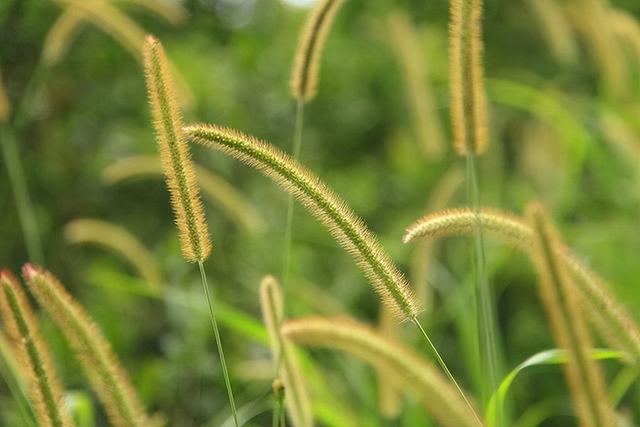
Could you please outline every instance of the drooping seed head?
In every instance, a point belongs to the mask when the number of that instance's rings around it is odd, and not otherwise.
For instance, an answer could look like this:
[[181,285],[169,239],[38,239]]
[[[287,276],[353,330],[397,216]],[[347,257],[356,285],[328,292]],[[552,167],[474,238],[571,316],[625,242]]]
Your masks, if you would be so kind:
[[269,144],[235,130],[213,125],[193,125],[185,128],[186,134],[196,142],[225,153],[256,169],[272,179],[286,191],[294,195],[328,230],[334,238],[354,259],[374,288],[382,298],[383,302],[389,306],[400,319],[415,318],[420,310],[414,294],[403,274],[397,268],[371,231],[367,228],[365,224],[334,191],[330,190],[320,179],[288,155]]
[[450,58],[451,118],[453,126],[454,148],[459,155],[481,154],[487,149],[487,127],[486,96],[484,86],[484,75],[482,59],[483,44],[482,39],[482,0],[451,0],[450,15]]
[[144,43],[144,65],[149,97],[152,108],[155,130],[167,185],[170,192],[172,205],[185,259],[190,262],[202,262],[210,255],[211,247],[195,173],[189,149],[183,134],[181,115],[176,101],[174,88],[164,51],[160,41],[149,35]]
[[310,13],[305,23],[304,28],[300,36],[295,56],[290,85],[292,96],[302,102],[308,102],[315,96],[316,92],[321,55],[325,42],[336,13],[343,0],[320,0],[317,5]]

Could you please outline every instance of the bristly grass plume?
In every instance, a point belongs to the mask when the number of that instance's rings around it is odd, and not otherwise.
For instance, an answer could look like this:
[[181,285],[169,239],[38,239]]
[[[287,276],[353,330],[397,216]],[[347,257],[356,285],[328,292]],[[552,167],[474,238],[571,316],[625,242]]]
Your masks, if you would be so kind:
[[551,224],[543,207],[537,203],[532,203],[527,207],[526,214],[529,223],[533,230],[533,260],[536,268],[541,297],[547,312],[555,339],[559,346],[567,350],[569,357],[569,363],[565,364],[565,370],[570,390],[573,396],[576,412],[582,427],[610,427],[614,425],[613,410],[607,398],[605,382],[599,367],[589,354],[592,347],[591,337],[585,325],[577,305],[578,300],[575,294],[575,287],[570,284],[571,279],[561,256],[562,247],[555,230]]
[[3,325],[15,347],[17,357],[27,379],[29,393],[39,425],[43,427],[70,427],[74,425],[63,398],[63,391],[52,364],[48,349],[40,333],[37,321],[31,310],[25,294],[20,287],[18,280],[9,272],[5,270],[0,270],[0,285],[2,291],[0,295],[0,314],[2,315]]
[[[640,330],[628,311],[611,292],[604,280],[582,262],[567,246],[563,245],[560,252],[574,280],[569,283],[574,284],[581,297],[581,305],[604,339],[613,347],[625,352],[632,362],[640,366]],[[449,209],[428,215],[418,220],[407,229],[403,239],[406,244],[423,238],[436,239],[451,236],[473,234],[476,220],[476,215],[472,209]],[[530,254],[533,242],[533,230],[522,218],[493,209],[482,209],[478,216],[484,231],[523,252]]]
[[361,220],[336,193],[331,190],[317,177],[289,156],[271,145],[243,133],[230,129],[213,125],[193,125],[185,128],[186,134],[196,142],[221,151],[260,171],[292,194],[325,226],[337,241],[356,261],[385,303],[392,307],[400,318],[415,318],[419,311],[415,297],[403,274],[399,271],[372,233]]
[[484,75],[482,63],[483,46],[482,41],[482,0],[451,0],[450,43],[451,111],[451,118],[453,126],[454,148],[461,155],[473,154],[480,155],[487,149],[487,137],[486,98],[484,86]]
[[66,291],[62,285],[50,272],[26,263],[23,267],[23,275],[29,289],[40,305],[51,317],[66,337],[95,391],[104,406],[110,422],[117,427],[145,427],[149,425],[149,420],[138,397],[110,345],[88,313]]
[[211,246],[193,164],[190,153],[183,134],[181,114],[176,101],[175,92],[163,48],[159,41],[152,36],[148,36],[143,49],[146,78],[150,103],[152,107],[155,129],[164,171],[179,232],[184,258],[190,262],[203,262],[210,254]]
[[320,0],[310,13],[306,21],[298,43],[290,83],[291,92],[293,97],[301,102],[308,102],[315,96],[320,65],[321,54],[328,34],[337,11],[343,2],[343,0]]

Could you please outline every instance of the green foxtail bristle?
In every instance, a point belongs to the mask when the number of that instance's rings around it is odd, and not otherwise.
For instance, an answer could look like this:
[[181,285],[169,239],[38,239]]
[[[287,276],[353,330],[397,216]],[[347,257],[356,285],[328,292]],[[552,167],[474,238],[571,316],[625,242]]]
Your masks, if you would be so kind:
[[610,427],[614,425],[613,410],[607,398],[607,391],[602,373],[598,364],[588,355],[592,347],[591,337],[585,325],[577,304],[578,300],[564,261],[560,255],[562,250],[559,239],[542,206],[535,202],[528,205],[526,215],[533,232],[533,260],[537,273],[540,293],[549,318],[554,337],[559,346],[567,350],[570,362],[564,365],[565,371],[574,402],[577,415],[582,427]]
[[375,237],[362,221],[335,192],[331,190],[317,177],[289,156],[278,149],[253,137],[234,130],[213,125],[193,125],[185,128],[186,134],[196,142],[221,151],[260,171],[291,193],[325,226],[337,241],[354,259],[386,304],[395,309],[394,311],[400,318],[415,318],[419,312],[418,304],[413,293],[404,276],[397,268]]
[[152,36],[148,36],[143,48],[145,70],[149,99],[151,103],[157,139],[167,184],[171,195],[171,200],[177,224],[184,257],[189,262],[203,262],[210,255],[211,247],[194,168],[188,146],[184,137],[181,114],[175,99],[175,93],[163,47],[159,41]]
[[[618,301],[602,278],[589,268],[564,245],[560,252],[574,280],[572,282],[581,296],[581,303],[590,319],[604,339],[613,347],[625,351],[634,363],[640,365],[640,330],[626,308]],[[469,235],[473,234],[477,216],[472,209],[449,209],[433,213],[418,220],[408,228],[403,239],[406,244],[422,238],[439,238],[456,235]],[[481,209],[477,217],[486,233],[499,239],[528,254],[532,251],[533,231],[523,219],[513,215],[490,209]]]
[[481,154],[487,149],[487,125],[486,96],[484,86],[484,76],[482,60],[483,45],[482,40],[482,0],[450,0],[450,44],[451,116],[453,128],[454,147],[457,153],[462,155],[475,154]]
[[336,13],[343,1],[344,0],[320,0],[310,13],[306,21],[298,42],[290,83],[291,92],[293,97],[303,102],[308,102],[315,96],[316,92],[321,55],[328,34]]
[[66,291],[61,284],[50,272],[26,263],[23,267],[23,275],[30,291],[44,310],[48,313],[64,334],[80,363],[97,395],[103,404],[110,422],[117,427],[143,427],[148,425],[149,421],[141,403],[110,345],[88,313]]
[[43,427],[70,427],[74,425],[63,398],[63,391],[52,364],[48,349],[40,333],[37,321],[32,312],[26,297],[17,280],[10,272],[3,269],[0,273],[0,285],[2,291],[0,295],[0,311],[5,329],[15,346],[17,358],[27,379],[29,393],[39,425]]

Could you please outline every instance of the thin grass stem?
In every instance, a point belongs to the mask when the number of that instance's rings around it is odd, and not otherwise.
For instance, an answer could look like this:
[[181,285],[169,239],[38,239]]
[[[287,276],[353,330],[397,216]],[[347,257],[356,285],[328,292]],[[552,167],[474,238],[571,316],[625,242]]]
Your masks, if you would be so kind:
[[22,230],[29,259],[38,264],[42,264],[44,258],[36,220],[24,173],[24,169],[18,151],[15,136],[13,132],[8,128],[8,125],[4,125],[2,133],[0,135],[0,143],[16,207],[18,216]]
[[230,405],[234,421],[236,427],[240,427],[238,416],[228,371],[218,328],[216,319],[213,299],[212,299],[210,294],[204,266],[202,261],[198,261],[198,264],[201,276],[202,285],[208,305],[212,327],[219,355],[227,392]]
[[411,320],[418,328],[426,340],[431,351],[435,357],[438,363],[444,372],[447,377],[455,387],[458,392],[465,402],[473,414],[479,426],[483,426],[483,423],[480,418],[475,409],[457,382],[446,364],[435,346],[419,321],[415,316]]
[[[475,219],[474,224],[474,245],[473,268],[475,284],[475,305],[478,318],[480,352],[483,368],[487,370],[490,388],[487,393],[486,387],[482,387],[482,396],[484,404],[497,387],[498,366],[496,331],[493,312],[493,303],[486,273],[486,264],[484,248],[484,239],[480,214],[480,195],[475,160],[476,154],[470,153],[466,155],[467,161],[467,192],[468,202],[473,210]],[[498,426],[502,418],[502,408],[497,408],[497,414]]]
[[[282,279],[283,299],[285,305],[288,298],[286,298],[289,280],[291,259],[292,237],[292,233],[293,219],[295,207],[293,194],[289,194],[288,198],[287,215],[285,228],[284,245],[282,273]],[[295,160],[299,160],[302,143],[303,124],[304,112],[304,100],[298,99],[296,103],[296,115],[294,129],[294,137],[292,155]]]

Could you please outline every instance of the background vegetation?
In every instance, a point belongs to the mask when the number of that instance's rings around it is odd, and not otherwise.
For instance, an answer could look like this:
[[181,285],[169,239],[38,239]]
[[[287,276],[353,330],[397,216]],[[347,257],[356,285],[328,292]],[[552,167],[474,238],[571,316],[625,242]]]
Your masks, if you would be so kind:
[[[109,166],[135,155],[157,155],[139,54],[126,42],[136,29],[127,24],[113,30],[84,20],[57,62],[48,64],[42,50],[53,26],[73,1],[8,0],[0,3],[0,68],[11,110],[1,129],[3,151],[13,140],[24,169],[44,256],[40,262],[57,275],[93,316],[121,358],[150,412],[161,412],[171,426],[230,425],[226,397],[197,270],[182,259],[165,186],[160,176],[109,183]],[[465,238],[442,241],[428,255],[400,242],[405,227],[428,211],[465,205],[464,161],[453,153],[450,141],[447,41],[448,1],[346,1],[330,33],[323,58],[317,97],[306,107],[301,161],[341,194],[379,237],[395,261],[427,290],[421,294],[426,309],[420,318],[464,388],[476,390],[481,379],[470,352],[475,326],[468,310],[472,241]],[[605,278],[632,313],[640,312],[639,264],[640,242],[640,35],[616,36],[615,49],[599,49],[592,34],[622,27],[608,12],[600,27],[587,26],[575,12],[557,26],[547,27],[531,1],[486,1],[484,21],[485,61],[490,121],[490,147],[479,163],[482,204],[520,213],[529,199],[538,198],[549,209],[568,245]],[[287,89],[292,60],[306,8],[274,0],[191,0],[172,4],[187,14],[175,26],[131,0],[106,3],[130,18],[142,31],[157,34],[185,85],[185,121],[207,121],[247,131],[289,152],[296,106]],[[272,366],[259,306],[258,285],[265,274],[281,275],[287,196],[265,178],[219,153],[193,146],[194,160],[229,183],[256,214],[247,218],[248,207],[232,213],[204,197],[214,249],[206,267],[219,305],[223,339],[241,413],[257,415],[247,425],[270,425]],[[346,314],[375,325],[380,305],[361,274],[316,221],[299,207],[294,218],[292,267],[287,303],[289,315]],[[527,259],[490,238],[486,245],[488,273],[496,304],[503,374],[536,352],[555,347]],[[370,426],[388,425],[423,426],[431,422],[418,401],[408,395],[400,418],[386,421],[379,413],[375,371],[344,354],[323,350],[309,351],[316,373],[326,387],[324,424]],[[530,371],[514,383],[508,408],[516,420],[524,414],[543,414],[543,426],[575,425],[561,368],[546,365]],[[157,290],[124,258],[102,247],[74,244],[69,222],[82,218],[100,219],[128,230],[150,250],[160,270]],[[46,316],[39,316],[60,376],[87,418],[84,426],[105,425],[105,418],[60,333]],[[29,257],[5,162],[0,169],[0,264],[17,271]],[[419,79],[434,98],[425,118],[443,130],[442,156],[426,151],[419,117],[415,119],[415,83],[410,72],[417,69]],[[0,384],[0,425],[21,426],[15,401],[4,382]],[[631,384],[617,408],[629,421],[640,418],[640,387]],[[408,64],[402,61],[407,38],[397,29],[399,13],[406,13],[417,40]],[[604,363],[607,380],[613,388],[632,372],[609,360]],[[606,6],[639,18],[640,4],[633,0],[617,0]],[[427,355],[412,327],[401,325],[402,338]],[[452,195],[439,202],[434,195],[441,193],[449,181]],[[103,8],[100,17],[119,23]]]

